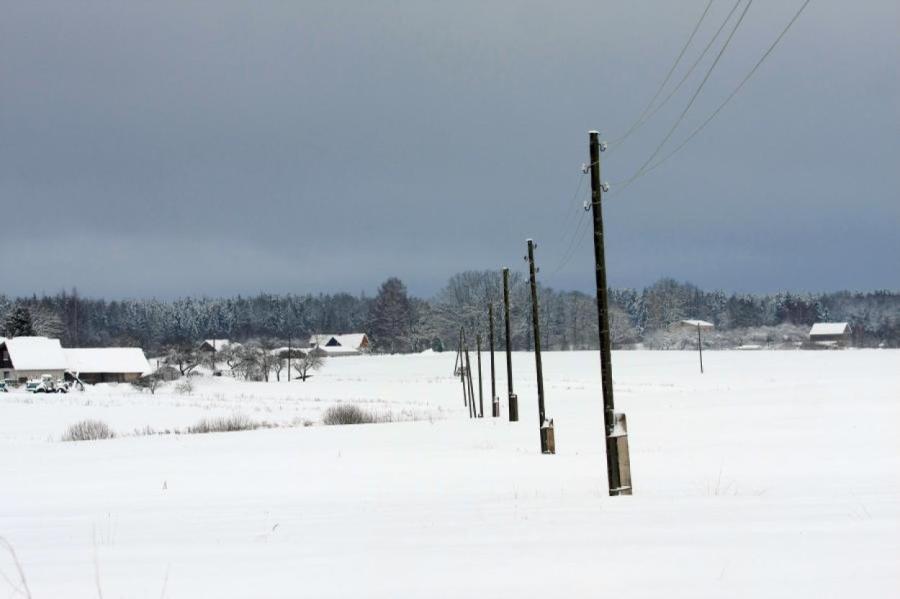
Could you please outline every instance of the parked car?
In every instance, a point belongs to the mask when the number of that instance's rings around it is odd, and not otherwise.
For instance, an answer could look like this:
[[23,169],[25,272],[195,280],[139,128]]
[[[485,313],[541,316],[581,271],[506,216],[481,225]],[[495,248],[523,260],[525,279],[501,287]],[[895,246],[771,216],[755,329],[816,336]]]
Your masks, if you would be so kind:
[[68,386],[66,383],[56,380],[50,375],[42,375],[41,380],[31,380],[26,383],[26,391],[33,393],[68,393]]

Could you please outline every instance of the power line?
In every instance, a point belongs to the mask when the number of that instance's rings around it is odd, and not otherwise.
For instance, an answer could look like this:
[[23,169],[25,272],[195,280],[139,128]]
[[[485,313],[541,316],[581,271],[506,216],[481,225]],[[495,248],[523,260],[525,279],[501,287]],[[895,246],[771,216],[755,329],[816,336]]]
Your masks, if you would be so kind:
[[694,27],[689,37],[685,43],[658,89],[644,110],[623,136],[609,142],[610,144],[615,145],[623,143],[626,139],[646,121],[645,117],[651,109],[673,74],[695,36],[712,5],[713,0],[709,0],[703,12]]
[[648,121],[660,110],[665,106],[668,102],[680,89],[706,55],[721,33],[743,0],[737,0],[734,5],[717,30],[694,62],[683,76],[679,82],[669,93],[662,102],[652,109],[641,124],[641,126]]
[[660,166],[680,150],[707,126],[735,96],[755,73],[772,52],[794,23],[799,17],[811,0],[805,0],[789,22],[751,70],[741,81],[724,101],[696,128],[691,133],[691,134],[669,153],[657,162],[647,168],[646,172],[650,172]]
[[588,211],[584,211],[578,221],[577,226],[569,239],[569,242],[560,260],[552,274],[558,273],[567,265],[574,255],[576,249],[579,247],[584,236],[584,231],[588,230],[584,225],[588,220],[586,217]]
[[569,203],[572,209],[566,211],[566,215],[563,221],[561,229],[563,232],[563,236],[565,236],[565,232],[569,229],[573,214],[577,215],[577,206],[576,200],[583,184],[586,173],[582,171],[578,179],[578,184],[575,191],[570,200]]
[[669,131],[650,156],[636,172],[621,185],[620,191],[622,191],[643,175],[650,164],[656,157],[674,133],[683,120],[702,90],[730,43],[743,21],[754,0],[749,0],[726,40],[706,74],[682,112]]

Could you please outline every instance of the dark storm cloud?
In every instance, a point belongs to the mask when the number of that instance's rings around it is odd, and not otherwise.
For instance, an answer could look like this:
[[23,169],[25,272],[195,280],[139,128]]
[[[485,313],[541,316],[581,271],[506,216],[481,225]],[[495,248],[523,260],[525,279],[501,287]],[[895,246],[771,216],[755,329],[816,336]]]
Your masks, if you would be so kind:
[[[570,208],[590,127],[614,136],[626,129],[652,95],[706,2],[408,2],[385,3],[88,2],[6,3],[0,24],[0,199],[4,224],[0,252],[4,293],[23,294],[74,286],[91,295],[131,296],[334,290],[370,291],[388,275],[400,275],[416,293],[429,294],[456,270],[519,266],[526,236],[538,240],[543,280],[552,286],[591,288],[591,257],[586,238],[570,262],[556,272],[580,214]],[[641,286],[667,274],[707,287],[746,290],[900,287],[897,190],[900,129],[896,2],[814,1],[759,73],[711,125],[671,161],[607,202],[608,255],[613,285]],[[679,134],[678,141],[730,92],[800,4],[757,0]],[[624,145],[604,157],[604,179],[625,180],[652,151],[687,100],[682,93]],[[703,44],[732,3],[716,2],[697,40]]]

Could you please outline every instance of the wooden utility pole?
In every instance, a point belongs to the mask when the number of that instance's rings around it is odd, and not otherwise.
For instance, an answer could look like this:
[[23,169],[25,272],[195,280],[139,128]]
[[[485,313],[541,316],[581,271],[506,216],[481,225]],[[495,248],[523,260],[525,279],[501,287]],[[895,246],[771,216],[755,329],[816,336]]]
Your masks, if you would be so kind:
[[288,346],[287,369],[287,379],[289,383],[291,380],[291,373],[292,351],[292,340],[290,334],[288,337]]
[[513,390],[513,380],[511,350],[510,317],[509,286],[509,268],[503,268],[503,291],[505,315],[505,331],[507,375],[509,421],[513,422],[518,421],[518,410],[517,397]]
[[478,372],[479,411],[479,418],[484,418],[483,393],[482,373],[481,358],[481,338],[480,334],[476,334],[477,367]]
[[698,341],[698,347],[700,367],[701,375],[704,371],[703,367],[702,354],[701,326],[698,321],[697,325]]
[[466,366],[466,377],[468,389],[469,403],[469,412],[470,418],[474,418],[477,416],[476,407],[474,401],[474,390],[472,378],[471,360],[470,359],[468,343],[463,333],[464,345],[464,350]]
[[606,272],[602,207],[601,203],[603,188],[600,177],[600,149],[599,132],[590,130],[589,137],[591,195],[594,237],[594,249],[597,303],[599,327],[602,394],[603,398],[608,482],[610,496],[632,494],[627,432],[624,414],[616,414],[614,408],[613,383],[611,361],[611,347],[609,327],[608,292]]
[[496,393],[495,367],[494,346],[494,320],[493,303],[491,302],[488,307],[489,309],[489,331],[490,353],[491,390],[492,406],[492,417],[496,418],[500,416],[499,403],[499,398]]
[[527,245],[528,253],[526,258],[529,264],[529,271],[531,298],[535,361],[537,382],[539,427],[541,449],[542,453],[549,454],[555,453],[555,444],[552,420],[549,424],[546,420],[545,409],[541,349],[541,341],[539,321],[539,308],[536,283],[536,269],[534,261],[534,243],[532,239],[527,239]]
[[467,385],[465,375],[465,364],[463,360],[463,354],[462,350],[463,344],[463,331],[461,327],[460,331],[458,347],[459,365],[458,370],[463,389],[464,406],[468,407],[467,394]]

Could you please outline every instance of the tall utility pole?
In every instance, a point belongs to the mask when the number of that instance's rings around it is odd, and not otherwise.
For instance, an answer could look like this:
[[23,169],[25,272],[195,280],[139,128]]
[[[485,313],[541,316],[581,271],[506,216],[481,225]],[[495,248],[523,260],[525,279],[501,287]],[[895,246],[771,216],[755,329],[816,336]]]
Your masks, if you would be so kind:
[[465,364],[463,354],[463,331],[461,327],[460,331],[458,348],[459,364],[458,372],[460,376],[463,388],[463,392],[464,406],[468,407],[467,394],[467,386],[465,374]]
[[609,319],[602,208],[602,196],[603,188],[600,177],[600,149],[599,132],[590,130],[589,136],[591,200],[593,220],[595,269],[601,364],[601,372],[609,495],[632,495],[629,455],[628,451],[627,430],[624,414],[616,414],[614,408],[613,386]]
[[479,408],[479,418],[484,418],[483,393],[482,375],[481,356],[481,335],[476,333],[476,346],[477,358],[478,380]]
[[292,339],[289,333],[288,340],[288,346],[287,369],[287,379],[289,383],[291,380],[291,373],[292,351]]
[[541,350],[541,341],[539,323],[539,308],[536,283],[536,270],[534,260],[534,244],[532,239],[527,239],[528,252],[527,259],[529,266],[533,329],[538,400],[539,426],[541,449],[542,453],[555,453],[553,434],[553,424],[546,422],[544,396]]
[[469,414],[471,418],[475,418],[477,414],[474,398],[474,390],[472,376],[471,362],[469,352],[468,342],[464,334],[463,338],[464,340],[464,349],[466,365],[466,376],[468,388],[469,402]]
[[488,305],[489,311],[489,332],[490,354],[491,387],[492,409],[492,417],[499,417],[499,398],[496,393],[495,367],[494,346],[494,322],[493,301]]
[[507,375],[509,422],[518,421],[518,412],[517,397],[513,391],[513,380],[511,350],[510,317],[509,286],[509,268],[503,268],[503,290],[505,317],[505,331]]
[[697,323],[698,343],[699,360],[700,366],[700,371],[702,375],[704,371],[703,367],[702,354],[701,326],[699,322]]

